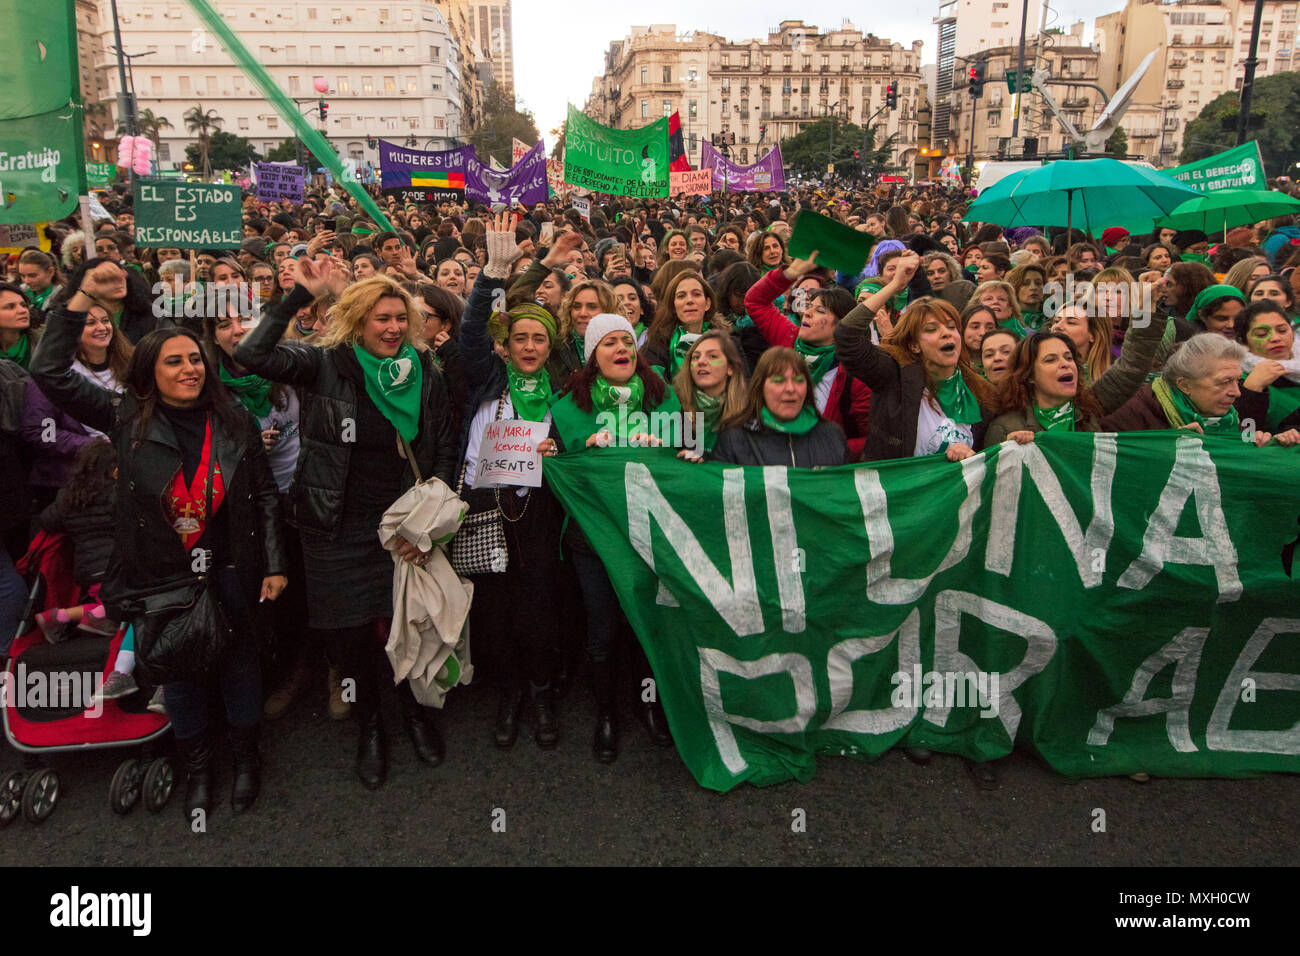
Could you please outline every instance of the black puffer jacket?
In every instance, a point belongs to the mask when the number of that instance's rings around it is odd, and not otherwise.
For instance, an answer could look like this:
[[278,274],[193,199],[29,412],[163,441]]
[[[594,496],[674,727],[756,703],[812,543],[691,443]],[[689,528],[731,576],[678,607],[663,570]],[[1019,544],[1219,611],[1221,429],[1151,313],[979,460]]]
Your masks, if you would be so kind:
[[821,418],[812,429],[803,435],[780,432],[758,423],[729,428],[720,433],[709,460],[743,465],[782,466],[809,468],[847,464],[851,461],[845,436],[839,425]]
[[60,490],[55,500],[41,512],[38,519],[40,526],[51,532],[65,532],[72,538],[74,553],[74,573],[78,586],[87,587],[101,580],[109,568],[114,545],[114,535],[116,524],[116,492],[111,488],[88,507],[76,509],[69,507],[67,489]]
[[[241,340],[234,357],[240,365],[269,379],[301,387],[300,450],[292,486],[286,497],[287,519],[303,532],[331,536],[337,532],[341,520],[352,446],[349,439],[358,417],[358,394],[365,391],[364,379],[358,362],[350,347],[326,349],[280,339],[294,314],[313,300],[310,293],[299,285],[278,305],[270,306],[258,326]],[[420,350],[423,373],[422,405],[418,432],[412,446],[422,477],[438,477],[455,488],[457,440],[447,386],[427,350]],[[404,490],[415,484],[409,468],[403,475]]]
[[[57,306],[47,317],[46,330],[30,367],[33,379],[52,402],[79,421],[109,435],[118,455],[117,503],[113,555],[103,582],[107,601],[194,579],[193,558],[166,517],[162,501],[183,461],[175,432],[163,414],[152,415],[144,439],[137,441],[138,402],[129,394],[122,396],[84,378],[71,368],[86,317]],[[228,434],[214,422],[213,444],[225,491],[220,508],[226,512],[230,535],[231,559],[237,568],[244,591],[255,593],[265,576],[288,573],[278,516],[278,492],[254,418],[241,416],[246,425],[239,434]]]

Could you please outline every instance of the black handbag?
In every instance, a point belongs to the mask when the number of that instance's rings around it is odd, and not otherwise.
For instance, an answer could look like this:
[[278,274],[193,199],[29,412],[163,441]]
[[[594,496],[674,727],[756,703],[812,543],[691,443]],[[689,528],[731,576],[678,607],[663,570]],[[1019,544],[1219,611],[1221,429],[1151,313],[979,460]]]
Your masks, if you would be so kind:
[[[494,489],[495,507],[481,513],[466,515],[449,545],[449,558],[451,565],[458,575],[465,576],[489,573],[503,573],[507,570],[508,551],[503,522],[505,517],[500,505],[499,489]],[[466,467],[463,463],[456,491],[459,496],[464,497],[464,479]],[[501,421],[506,392],[498,401],[494,422]]]
[[[232,631],[226,616],[212,592],[205,573],[197,577],[146,592],[140,592],[117,603],[133,628],[136,660],[135,666],[142,685],[157,686],[203,674],[219,661],[231,643]],[[209,468],[206,491],[206,516],[212,518],[212,494],[216,454],[214,449],[209,456]]]

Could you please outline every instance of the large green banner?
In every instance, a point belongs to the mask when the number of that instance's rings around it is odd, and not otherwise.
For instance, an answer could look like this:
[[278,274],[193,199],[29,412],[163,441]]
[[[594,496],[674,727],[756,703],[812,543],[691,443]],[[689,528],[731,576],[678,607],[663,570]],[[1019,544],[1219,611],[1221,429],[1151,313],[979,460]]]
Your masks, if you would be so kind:
[[670,176],[669,165],[668,116],[636,130],[616,130],[599,124],[569,104],[565,132],[564,182],[597,192],[641,198],[668,198]]
[[80,99],[73,0],[34,5],[0,0],[0,20],[9,26],[0,37],[0,113],[0,224],[10,225],[55,220],[73,213],[84,185]]
[[1263,190],[1268,186],[1257,141],[1252,141],[1242,145],[1194,162],[1162,171],[1189,187],[1204,193],[1214,192],[1223,189],[1248,189]]
[[1300,770],[1300,593],[1291,562],[1300,529],[1300,451],[1197,436],[1154,433],[1041,435],[1033,445],[1003,445],[957,464],[930,457],[815,470],[688,464],[666,450],[595,449],[545,460],[546,478],[596,548],[649,657],[680,753],[699,783],[712,789],[813,777],[817,753],[873,758],[902,743],[988,760],[1027,746],[1064,774],[1079,777],[1144,772],[1173,776],[1235,775]]

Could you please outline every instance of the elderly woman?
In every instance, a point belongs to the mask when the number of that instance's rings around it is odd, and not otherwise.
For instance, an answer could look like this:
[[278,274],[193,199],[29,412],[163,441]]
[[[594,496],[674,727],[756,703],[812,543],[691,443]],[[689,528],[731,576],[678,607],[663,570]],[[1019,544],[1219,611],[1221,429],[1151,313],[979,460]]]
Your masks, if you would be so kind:
[[1097,431],[1103,411],[1082,382],[1081,367],[1072,341],[1064,334],[1053,332],[1038,332],[1019,342],[1013,357],[1011,369],[999,386],[995,404],[998,415],[989,426],[985,439],[985,448],[1009,439],[1022,444],[1033,440],[1035,433],[1043,431]]
[[[360,727],[356,771],[366,789],[379,789],[388,774],[387,746],[380,718],[378,640],[392,615],[393,557],[379,543],[377,531],[386,509],[421,477],[436,476],[450,485],[455,479],[456,445],[447,386],[420,334],[421,319],[410,296],[390,278],[377,276],[345,288],[317,348],[280,340],[294,314],[313,299],[344,280],[339,264],[298,260],[295,289],[240,341],[233,357],[239,366],[270,380],[296,386],[301,390],[301,444],[293,482],[286,499],[288,518],[302,533],[310,627],[329,636],[331,658],[344,678],[354,680],[356,695],[352,710]],[[417,758],[431,766],[441,763],[446,750],[430,708],[419,706],[406,682],[397,694]],[[427,564],[428,556],[404,541],[397,554],[415,565]]]
[[[1240,387],[1242,364],[1248,353],[1241,344],[1214,333],[1200,333],[1181,343],[1166,362],[1160,376],[1150,385],[1144,385],[1124,406],[1102,419],[1102,431],[1131,431],[1185,429],[1211,437],[1228,437],[1239,440],[1242,423],[1235,404],[1241,393]],[[1255,433],[1255,443],[1262,446],[1273,437],[1262,429]],[[1279,435],[1279,442],[1292,443],[1291,435]]]
[[721,431],[712,453],[712,460],[744,465],[812,468],[845,464],[850,461],[847,443],[839,426],[821,416],[814,401],[811,376],[803,354],[792,348],[772,346],[759,359],[749,386],[745,403],[721,423]]

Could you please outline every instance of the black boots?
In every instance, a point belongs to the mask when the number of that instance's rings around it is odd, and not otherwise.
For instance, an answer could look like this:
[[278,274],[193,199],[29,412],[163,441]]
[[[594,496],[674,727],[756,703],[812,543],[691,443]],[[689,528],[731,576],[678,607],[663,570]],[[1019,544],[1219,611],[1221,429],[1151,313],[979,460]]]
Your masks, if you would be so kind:
[[495,745],[501,749],[511,749],[516,742],[524,699],[522,688],[516,682],[510,682],[502,691],[499,701],[494,736]]
[[552,749],[558,744],[559,726],[555,709],[553,692],[549,685],[532,688],[532,699],[534,715],[536,720],[535,741],[541,749]]
[[385,781],[388,770],[387,744],[380,716],[377,681],[364,687],[358,680],[357,697],[352,709],[358,723],[358,741],[355,771],[365,787],[370,790],[378,790]]
[[592,660],[591,664],[597,711],[596,725],[593,742],[594,759],[602,763],[610,763],[616,761],[618,754],[618,735],[617,718],[614,703],[614,690],[612,662],[608,660],[600,661]]
[[260,756],[258,748],[259,726],[242,729],[231,728],[230,733],[234,765],[233,769],[234,779],[231,800],[233,812],[237,814],[242,813],[251,808],[260,791],[261,776]]
[[418,759],[431,766],[437,766],[443,762],[445,755],[445,745],[435,721],[434,708],[424,706],[418,703],[413,695],[409,682],[405,682],[398,691],[405,727]]
[[195,737],[176,741],[186,776],[186,787],[184,809],[186,820],[192,824],[195,819],[194,812],[201,809],[205,816],[211,808],[212,771],[211,767],[212,743],[209,733],[205,731]]
[[661,703],[657,699],[651,702],[642,702],[642,721],[655,745],[662,747],[668,747],[672,745],[673,741]]

